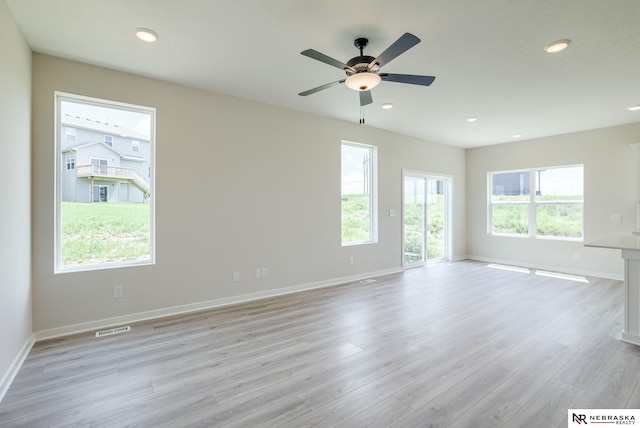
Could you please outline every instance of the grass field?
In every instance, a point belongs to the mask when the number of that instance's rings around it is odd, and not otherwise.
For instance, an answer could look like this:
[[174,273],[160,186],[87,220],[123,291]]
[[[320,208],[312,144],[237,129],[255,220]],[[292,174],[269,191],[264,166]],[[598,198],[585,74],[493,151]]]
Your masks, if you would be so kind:
[[[369,195],[363,194],[354,194],[352,195],[342,195],[342,242],[361,242],[369,240]],[[417,204],[405,204],[405,262],[410,263],[422,261],[422,242],[423,238],[422,229],[422,213],[424,209],[423,205]],[[444,195],[434,195],[438,198],[428,206],[428,224],[427,251],[428,259],[436,259],[444,256],[444,220],[443,216],[444,210]]]
[[[568,204],[541,204],[536,207],[536,232],[537,236],[550,237],[581,238],[583,225],[583,208],[582,204]],[[528,235],[528,231],[529,213],[529,204],[521,205],[493,205],[492,222],[493,233],[516,234]]]
[[[404,203],[404,213],[405,235],[404,239],[405,263],[409,264],[423,261],[422,253],[423,251],[423,221],[424,205],[421,203]],[[427,237],[426,260],[434,260],[444,257],[444,195],[429,195],[430,201],[427,207]]]
[[362,242],[370,240],[369,194],[350,194],[348,195],[342,195],[342,243]]
[[64,267],[70,267],[94,264],[143,260],[150,258],[150,205],[143,203],[90,203],[62,202],[61,209],[61,242],[62,262]]

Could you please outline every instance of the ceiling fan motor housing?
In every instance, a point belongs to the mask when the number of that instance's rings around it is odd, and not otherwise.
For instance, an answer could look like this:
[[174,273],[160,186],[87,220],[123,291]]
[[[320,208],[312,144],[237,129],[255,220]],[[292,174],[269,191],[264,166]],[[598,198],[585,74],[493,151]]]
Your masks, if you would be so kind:
[[367,56],[360,56],[350,59],[346,64],[355,71],[348,70],[350,69],[345,70],[348,76],[358,73],[369,72],[377,72],[378,68],[379,67],[375,66],[370,69],[369,64],[375,60],[375,57]]

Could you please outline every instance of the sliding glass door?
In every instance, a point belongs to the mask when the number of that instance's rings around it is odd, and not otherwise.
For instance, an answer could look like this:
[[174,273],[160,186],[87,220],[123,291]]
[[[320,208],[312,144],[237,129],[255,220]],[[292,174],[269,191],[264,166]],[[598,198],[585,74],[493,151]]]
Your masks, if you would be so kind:
[[403,176],[403,266],[408,267],[423,265],[428,262],[448,259],[448,223],[448,206],[450,182],[450,178],[431,175],[427,173],[412,172],[404,171]]

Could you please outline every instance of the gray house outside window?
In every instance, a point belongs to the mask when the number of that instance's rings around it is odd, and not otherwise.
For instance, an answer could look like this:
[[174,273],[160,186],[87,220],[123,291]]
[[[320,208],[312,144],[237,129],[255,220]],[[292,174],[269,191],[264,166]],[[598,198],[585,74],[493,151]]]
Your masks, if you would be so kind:
[[[100,122],[85,118],[64,114],[61,121],[63,135],[75,134],[75,141],[63,140],[61,150],[63,161],[59,164],[64,166],[61,172],[61,201],[84,202],[146,202],[151,195],[148,174],[150,167],[150,141],[146,136],[132,129],[126,129],[112,124]],[[74,168],[69,168],[69,159],[75,159]],[[110,145],[104,141],[111,141]]]

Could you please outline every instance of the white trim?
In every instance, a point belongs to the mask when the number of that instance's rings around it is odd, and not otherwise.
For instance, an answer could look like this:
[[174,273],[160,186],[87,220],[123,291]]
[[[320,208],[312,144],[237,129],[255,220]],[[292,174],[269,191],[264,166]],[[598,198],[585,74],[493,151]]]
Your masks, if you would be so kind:
[[8,369],[4,374],[0,382],[0,403],[2,401],[12,383],[23,364],[35,342],[35,334],[32,334],[26,341]]
[[[453,223],[451,215],[453,211],[453,182],[454,176],[452,175],[407,169],[402,169],[401,188],[401,261],[403,268],[409,269],[435,263],[442,261],[454,261],[453,250]],[[425,232],[425,261],[408,265],[405,264],[405,232],[404,228],[405,212],[405,181],[407,176],[415,177],[425,179],[425,220],[428,221],[426,210],[428,209],[427,198],[426,192],[429,179],[443,180],[443,189],[446,203],[444,208],[445,240],[445,255],[440,259],[428,260],[426,237]]]
[[[364,149],[368,150],[369,154],[369,174],[367,174],[366,181],[369,192],[369,239],[365,241],[342,242],[342,225],[341,228],[341,246],[344,247],[354,245],[359,245],[374,244],[378,243],[378,228],[379,224],[378,219],[379,215],[378,210],[378,161],[377,146],[373,145],[354,142],[346,140],[341,140],[340,150],[341,168],[341,197],[342,195],[342,171],[343,149],[345,145],[353,148]],[[341,205],[341,214],[342,212],[342,203]]]
[[[499,171],[491,171],[487,172],[487,202],[488,206],[487,217],[487,234],[491,236],[516,236],[537,239],[541,238],[546,239],[577,241],[582,241],[584,236],[584,164],[574,164],[572,165],[541,167],[517,170]],[[537,228],[537,208],[541,205],[564,205],[567,204],[582,205],[582,225],[580,238],[564,237],[566,236],[551,237],[538,235]],[[540,173],[546,170],[568,169],[566,168],[582,168],[582,187],[583,199],[580,201],[536,201],[538,181],[540,177]],[[528,234],[497,233],[493,232],[493,210],[495,206],[515,206],[518,205],[528,205]],[[511,201],[493,201],[493,181],[494,175],[511,174],[515,173],[529,173],[529,193],[528,201],[521,200]]]
[[640,336],[635,335],[633,334],[622,332],[621,335],[621,341],[627,343],[635,345],[640,346]]
[[[54,249],[53,274],[60,274],[82,270],[97,270],[107,268],[115,268],[125,266],[136,266],[142,264],[155,264],[156,251],[155,246],[155,202],[157,198],[155,181],[156,173],[156,143],[155,139],[156,127],[156,112],[155,108],[67,93],[54,90],[54,131],[55,144],[53,192],[54,198]],[[150,121],[150,133],[149,138],[137,138],[138,140],[150,142],[149,161],[149,175],[150,191],[153,196],[150,200],[150,258],[139,264],[135,261],[110,264],[96,264],[88,265],[81,269],[71,268],[65,268],[62,263],[61,254],[61,190],[62,186],[61,179],[61,170],[60,166],[62,149],[62,128],[73,125],[63,123],[62,101],[129,111],[149,115]],[[101,144],[111,150],[123,159],[135,160],[121,153],[112,147],[99,141],[94,143],[89,143],[69,149],[77,152],[78,148],[94,144]],[[117,136],[107,132],[102,135]],[[107,167],[109,164],[108,159],[101,159],[107,161]]]
[[543,265],[518,261],[491,258],[472,255],[468,255],[463,258],[456,258],[456,261],[464,259],[490,263],[502,264],[533,269],[537,269],[570,274],[575,275],[588,276],[623,281],[625,276],[603,272],[588,271],[557,266]]
[[171,307],[144,312],[61,327],[34,332],[35,340],[39,341],[86,332],[113,327],[119,325],[132,323],[195,312],[242,303],[309,290],[333,286],[363,279],[403,272],[403,268],[392,268],[388,269],[311,283],[230,297]]

